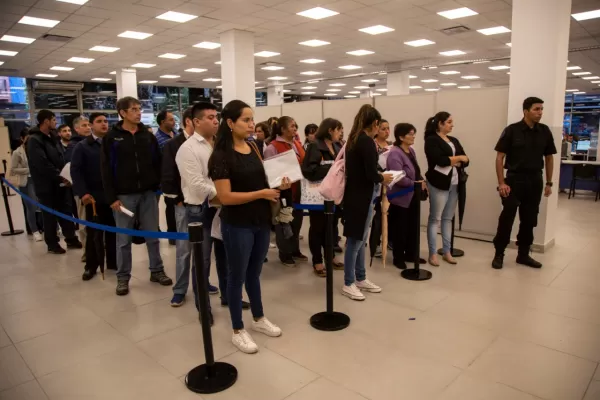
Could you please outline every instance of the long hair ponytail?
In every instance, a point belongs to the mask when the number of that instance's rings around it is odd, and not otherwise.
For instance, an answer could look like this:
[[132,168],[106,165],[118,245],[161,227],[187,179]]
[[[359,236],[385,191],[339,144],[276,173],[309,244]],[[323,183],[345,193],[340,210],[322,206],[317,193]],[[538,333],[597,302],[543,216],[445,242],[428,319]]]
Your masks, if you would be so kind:
[[295,120],[291,117],[287,116],[283,116],[278,119],[279,120],[274,121],[272,126],[271,133],[269,140],[269,143],[276,139],[277,137],[282,135],[283,133],[283,128],[288,126],[288,125]]
[[346,146],[349,151],[356,143],[359,134],[369,127],[376,121],[381,121],[381,115],[378,110],[368,104],[364,104],[359,110],[355,118],[348,139]]
[[425,138],[437,134],[439,130],[439,123],[445,123],[451,115],[450,113],[444,111],[440,111],[434,116],[428,119],[425,126],[424,135]]

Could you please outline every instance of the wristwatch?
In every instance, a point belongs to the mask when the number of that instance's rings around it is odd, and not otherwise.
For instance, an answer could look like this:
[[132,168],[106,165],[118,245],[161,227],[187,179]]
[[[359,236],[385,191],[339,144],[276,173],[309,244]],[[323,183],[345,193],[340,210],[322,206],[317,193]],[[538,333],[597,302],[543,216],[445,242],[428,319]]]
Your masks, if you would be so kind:
[[553,182],[546,182],[546,186],[553,187]]

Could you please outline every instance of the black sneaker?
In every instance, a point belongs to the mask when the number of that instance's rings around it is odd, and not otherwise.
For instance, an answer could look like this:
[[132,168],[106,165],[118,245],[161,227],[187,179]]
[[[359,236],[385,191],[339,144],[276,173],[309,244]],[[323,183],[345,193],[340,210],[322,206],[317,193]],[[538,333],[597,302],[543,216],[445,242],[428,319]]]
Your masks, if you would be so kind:
[[300,261],[304,262],[308,261],[308,257],[304,255],[300,252],[293,254],[292,257],[294,261]]
[[531,267],[532,268],[541,268],[543,264],[537,261],[527,254],[519,254],[516,259],[516,263],[519,264]]
[[293,258],[288,258],[290,259],[280,259],[281,263],[286,266],[289,267],[295,267],[296,265],[296,264]]
[[87,270],[86,269],[82,275],[82,280],[84,281],[88,281],[92,279],[96,274],[96,271]]
[[151,271],[150,280],[152,282],[159,283],[159,284],[164,286],[168,286],[172,285],[172,279],[167,276],[164,271],[152,272]]
[[67,242],[67,249],[82,249],[83,247],[82,243],[79,240],[75,239],[75,240]]
[[407,266],[405,262],[403,261],[394,261],[393,264],[396,268],[403,270],[407,269]]
[[127,280],[118,280],[118,281],[116,289],[116,294],[120,296],[123,296],[128,294],[129,292],[129,281]]
[[[243,310],[247,310],[250,309],[250,303],[245,301],[242,301],[242,308]],[[225,307],[229,307],[228,302],[223,300],[221,297],[221,306]]]
[[503,252],[501,253],[496,253],[492,262],[492,268],[497,269],[502,269],[503,267],[504,254]]
[[49,247],[48,249],[48,253],[55,254],[65,254],[66,252],[67,251],[60,246],[61,245],[55,245],[57,246]]

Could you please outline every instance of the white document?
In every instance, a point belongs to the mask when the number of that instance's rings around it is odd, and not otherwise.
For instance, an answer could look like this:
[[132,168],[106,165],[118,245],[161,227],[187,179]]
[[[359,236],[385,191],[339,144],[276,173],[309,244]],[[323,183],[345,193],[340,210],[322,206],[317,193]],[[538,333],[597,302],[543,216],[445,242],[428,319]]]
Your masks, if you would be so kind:
[[221,224],[221,220],[220,216],[221,208],[219,208],[216,213],[213,220],[211,228],[211,237],[222,241]]
[[120,207],[121,212],[127,215],[132,218],[134,217],[134,213],[123,206]]
[[387,150],[385,152],[379,155],[378,163],[380,167],[384,170],[388,169],[387,168],[387,160],[390,152],[391,151]]
[[434,169],[439,172],[445,175],[449,175],[452,169],[452,166],[442,167],[441,167],[438,165],[436,165]]
[[71,169],[71,164],[69,161],[64,167],[60,173],[60,177],[64,178],[72,184],[73,183],[72,181],[70,167]]
[[393,176],[393,178],[391,182],[388,186],[389,190],[390,189],[400,180],[406,176],[406,172],[402,170],[403,171],[395,171],[391,170],[389,171],[385,171],[386,174],[392,174]]
[[280,186],[283,178],[287,177],[290,181],[292,183],[300,181],[303,177],[295,152],[292,150],[277,154],[277,155],[264,161],[264,167],[268,182],[270,188],[276,188]]

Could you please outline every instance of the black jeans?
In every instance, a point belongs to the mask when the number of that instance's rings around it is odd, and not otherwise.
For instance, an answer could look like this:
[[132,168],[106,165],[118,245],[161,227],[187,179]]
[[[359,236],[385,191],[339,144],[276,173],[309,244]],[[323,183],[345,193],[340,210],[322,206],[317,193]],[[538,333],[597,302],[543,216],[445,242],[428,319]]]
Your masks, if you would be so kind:
[[[86,253],[86,259],[85,270],[96,272],[99,266],[106,264],[107,268],[117,270],[116,253],[116,234],[114,233],[93,228],[88,226],[86,227],[87,237],[85,245]],[[112,210],[108,204],[102,204],[96,203],[96,210],[97,216],[93,217],[93,209],[92,205],[86,205],[86,220],[108,226],[115,226],[115,222]]]
[[279,250],[279,256],[281,261],[286,261],[292,258],[291,257],[300,253],[299,242],[299,234],[302,226],[303,218],[303,210],[299,209],[294,209],[292,214],[294,218],[290,224],[292,229],[293,235],[290,239],[284,239],[283,228],[281,224],[277,224],[275,227],[276,239],[276,243]]
[[[310,222],[309,233],[309,246],[312,256],[312,261],[313,265],[319,264],[323,264],[323,256],[322,249],[325,250],[326,238],[327,234],[326,217],[325,213],[322,211],[309,210],[309,217]],[[336,243],[337,239],[335,236],[332,243]],[[334,236],[335,234],[335,228],[334,230]]]
[[543,189],[543,180],[541,170],[539,173],[527,174],[514,174],[508,173],[505,180],[506,184],[511,188],[510,196],[502,199],[503,209],[500,215],[499,219],[497,232],[493,242],[497,252],[503,252],[510,242],[510,238],[514,220],[518,211],[520,220],[519,231],[517,237],[517,245],[520,251],[528,252],[534,238],[533,231],[537,224],[539,210]]
[[420,216],[417,211],[419,199],[414,195],[408,208],[401,207],[390,203],[389,212],[389,232],[390,240],[393,244],[393,259],[394,265],[401,262],[413,262],[419,256],[416,252],[418,230],[420,229]]
[[[75,225],[69,221],[58,217],[53,214],[43,211],[44,237],[46,244],[49,249],[56,248],[59,244],[59,239],[57,233],[57,223],[61,226],[63,234],[67,243],[71,243],[78,242],[75,232]],[[38,199],[40,203],[54,210],[70,216],[72,213],[72,203],[70,190],[62,187],[58,187],[49,192],[37,193]]]

